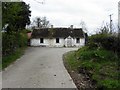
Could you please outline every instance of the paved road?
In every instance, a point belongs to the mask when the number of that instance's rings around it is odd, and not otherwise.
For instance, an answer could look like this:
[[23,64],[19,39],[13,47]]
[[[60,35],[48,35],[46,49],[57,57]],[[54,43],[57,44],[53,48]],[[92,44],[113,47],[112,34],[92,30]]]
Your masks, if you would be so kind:
[[10,66],[4,71],[2,73],[2,84],[3,88],[76,88],[76,87],[68,73],[63,64],[62,55],[66,52],[73,50],[77,50],[77,48],[54,48],[36,47],[30,47],[20,59]]

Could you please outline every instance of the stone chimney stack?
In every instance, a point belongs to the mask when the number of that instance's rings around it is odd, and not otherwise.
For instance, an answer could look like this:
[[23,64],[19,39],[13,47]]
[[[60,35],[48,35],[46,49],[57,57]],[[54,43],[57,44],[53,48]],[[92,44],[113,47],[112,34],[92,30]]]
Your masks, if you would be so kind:
[[53,25],[51,25],[51,28],[53,28]]
[[71,25],[70,28],[73,29],[73,25]]

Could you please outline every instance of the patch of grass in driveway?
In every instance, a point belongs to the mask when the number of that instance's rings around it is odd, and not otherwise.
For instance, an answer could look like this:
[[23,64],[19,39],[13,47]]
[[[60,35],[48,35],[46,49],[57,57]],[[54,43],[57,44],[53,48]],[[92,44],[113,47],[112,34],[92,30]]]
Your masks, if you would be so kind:
[[23,55],[26,48],[27,47],[24,47],[17,49],[15,52],[9,55],[2,57],[2,70],[6,68],[8,66],[19,58]]

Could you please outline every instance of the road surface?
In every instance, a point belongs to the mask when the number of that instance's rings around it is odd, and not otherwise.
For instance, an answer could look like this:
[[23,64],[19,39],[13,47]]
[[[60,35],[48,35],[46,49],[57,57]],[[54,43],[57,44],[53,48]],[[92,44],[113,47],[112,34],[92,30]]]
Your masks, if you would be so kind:
[[26,51],[24,55],[13,64],[9,66],[6,70],[2,72],[2,87],[5,88],[76,88],[75,83],[74,85],[73,81],[65,68],[63,63],[62,56],[64,53],[73,50],[77,50],[77,48],[57,48],[39,47],[29,47]]

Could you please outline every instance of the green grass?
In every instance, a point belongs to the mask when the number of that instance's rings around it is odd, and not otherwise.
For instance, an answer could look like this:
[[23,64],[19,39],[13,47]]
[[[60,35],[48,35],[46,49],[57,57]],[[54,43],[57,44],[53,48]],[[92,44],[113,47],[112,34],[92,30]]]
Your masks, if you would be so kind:
[[67,63],[68,69],[76,71],[80,63],[80,61],[76,60],[75,53],[76,52],[68,52],[64,57],[65,61],[66,65]]
[[18,49],[13,53],[7,56],[3,57],[2,58],[2,69],[4,69],[8,66],[19,58],[24,54],[24,51],[26,47],[22,47],[24,48],[20,48]]
[[65,62],[66,62],[69,69],[72,70],[79,70],[80,68],[84,68],[91,76],[90,75],[91,80],[97,81],[96,82],[95,86],[99,88],[120,88],[120,84],[118,80],[119,75],[118,66],[118,59],[114,53],[110,51],[103,49],[98,49],[100,50],[94,49],[90,49],[86,46],[82,48],[77,51],[73,52],[70,52],[66,54],[65,58]]

